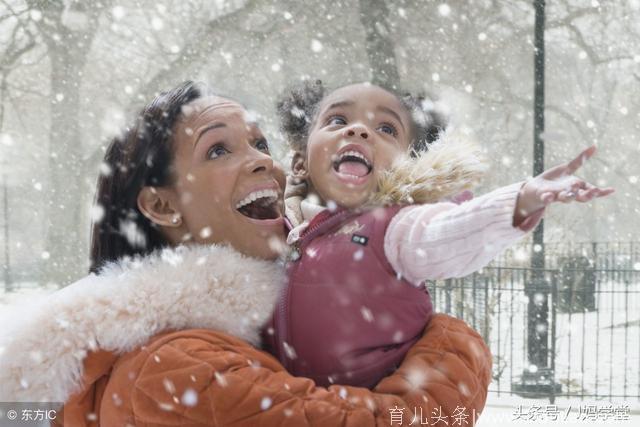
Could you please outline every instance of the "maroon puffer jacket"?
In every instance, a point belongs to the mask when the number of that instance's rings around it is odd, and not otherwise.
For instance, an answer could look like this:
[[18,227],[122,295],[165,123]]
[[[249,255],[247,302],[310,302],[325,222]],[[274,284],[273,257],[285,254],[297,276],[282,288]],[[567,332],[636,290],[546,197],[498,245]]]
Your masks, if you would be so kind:
[[319,385],[346,384],[371,388],[381,379],[394,370],[421,335],[432,314],[431,299],[425,288],[414,286],[397,275],[387,260],[384,251],[384,236],[389,223],[401,206],[368,210],[360,213],[348,210],[324,211],[314,217],[296,245],[297,259],[288,265],[288,283],[278,303],[270,330],[271,350],[291,374],[311,378]]

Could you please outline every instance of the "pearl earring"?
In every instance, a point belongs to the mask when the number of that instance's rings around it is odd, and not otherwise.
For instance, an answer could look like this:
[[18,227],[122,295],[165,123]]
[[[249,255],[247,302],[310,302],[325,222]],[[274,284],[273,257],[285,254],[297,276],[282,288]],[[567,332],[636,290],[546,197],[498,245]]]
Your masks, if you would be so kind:
[[180,222],[180,217],[181,216],[177,215],[175,216],[171,219],[171,223],[175,225],[178,225]]

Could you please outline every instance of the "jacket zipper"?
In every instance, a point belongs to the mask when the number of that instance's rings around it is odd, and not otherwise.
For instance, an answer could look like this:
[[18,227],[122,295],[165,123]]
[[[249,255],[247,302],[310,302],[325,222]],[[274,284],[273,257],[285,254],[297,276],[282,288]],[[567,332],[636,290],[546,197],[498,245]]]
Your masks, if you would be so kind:
[[[278,326],[277,330],[279,331],[276,337],[277,352],[281,355],[280,360],[284,360],[283,365],[285,369],[290,370],[292,359],[284,346],[289,346],[289,339],[286,319],[287,317],[291,288],[288,280],[286,288],[281,297],[279,308],[276,313],[276,318],[274,323]],[[320,221],[312,227],[307,229],[293,246],[292,256],[289,262],[297,262],[302,256],[302,250],[310,240],[320,233],[317,231],[328,222],[337,223],[354,212],[345,209]],[[288,270],[287,272],[287,278],[289,277]],[[287,268],[293,268],[288,265]],[[284,351],[284,357],[281,356]],[[294,252],[297,255],[293,256]]]

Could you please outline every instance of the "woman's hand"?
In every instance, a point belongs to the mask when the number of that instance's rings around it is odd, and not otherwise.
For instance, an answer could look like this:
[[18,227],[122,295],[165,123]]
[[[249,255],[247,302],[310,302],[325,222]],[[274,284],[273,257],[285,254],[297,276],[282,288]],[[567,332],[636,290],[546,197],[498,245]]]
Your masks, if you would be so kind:
[[[529,180],[521,188],[516,206],[516,217],[525,218],[534,212],[554,202],[568,203],[574,201],[587,202],[594,198],[607,196],[615,191],[612,187],[599,188],[573,175],[596,151],[596,146],[594,145],[581,152],[576,158],[568,162],[549,169]],[[516,218],[514,222],[521,222]]]

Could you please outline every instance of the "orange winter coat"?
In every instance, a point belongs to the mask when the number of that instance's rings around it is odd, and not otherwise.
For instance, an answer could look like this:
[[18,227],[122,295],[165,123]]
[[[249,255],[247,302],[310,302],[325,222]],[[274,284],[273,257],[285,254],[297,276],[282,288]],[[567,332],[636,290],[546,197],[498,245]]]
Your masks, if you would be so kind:
[[444,315],[436,315],[422,338],[412,349],[398,370],[378,384],[372,392],[363,388],[335,385],[328,388],[315,387],[311,380],[289,375],[276,359],[241,340],[220,332],[197,329],[162,334],[151,339],[147,345],[119,357],[106,352],[93,353],[86,359],[83,390],[71,398],[64,407],[64,425],[73,426],[288,426],[390,426],[393,408],[403,411],[403,424],[408,425],[415,413],[428,420],[436,410],[452,421],[456,413],[468,415],[469,426],[484,406],[490,377],[490,355],[480,336],[460,320]]
[[162,251],[138,260],[119,262],[52,295],[46,302],[23,310],[20,323],[7,328],[11,332],[0,337],[0,346],[6,349],[0,356],[0,401],[65,401],[58,425],[75,426],[382,426],[410,424],[414,415],[426,420],[435,415],[463,418],[471,425],[485,404],[491,369],[491,356],[481,337],[462,321],[445,315],[435,315],[418,343],[411,349],[397,371],[380,382],[373,390],[337,385],[326,388],[316,387],[310,379],[293,377],[270,355],[258,349],[260,328],[270,316],[282,278],[282,268],[273,263],[247,258],[226,247],[196,246]]

